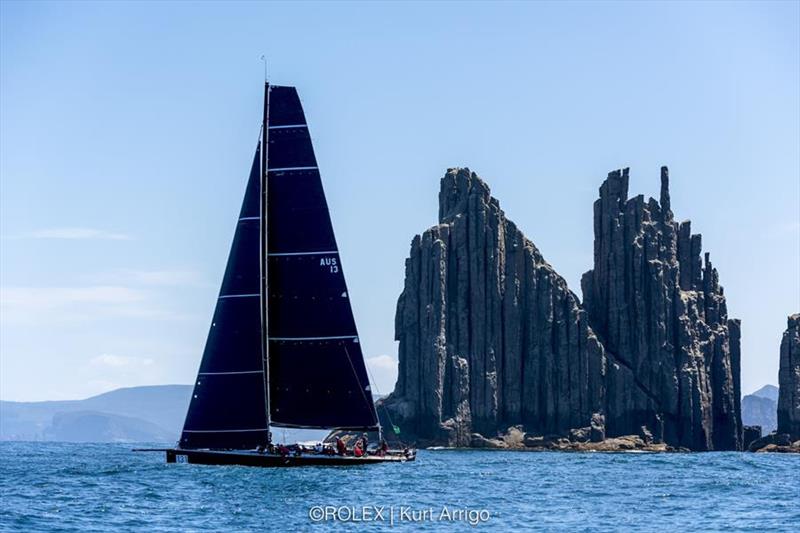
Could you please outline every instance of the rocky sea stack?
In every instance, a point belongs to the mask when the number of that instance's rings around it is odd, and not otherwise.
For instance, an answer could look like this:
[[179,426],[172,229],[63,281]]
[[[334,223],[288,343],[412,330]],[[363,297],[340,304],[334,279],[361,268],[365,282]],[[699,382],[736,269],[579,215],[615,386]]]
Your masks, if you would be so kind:
[[670,207],[667,169],[663,167],[661,199],[627,198],[628,169],[612,172],[604,182],[594,208],[594,268],[582,277],[585,306],[512,221],[508,220],[486,184],[468,169],[450,169],[441,181],[438,224],[414,238],[406,265],[405,287],[396,307],[396,338],[399,342],[399,377],[394,393],[384,401],[396,424],[421,443],[455,446],[484,446],[500,433],[521,445],[539,446],[538,435],[550,442],[581,441],[599,442],[615,436],[637,435],[641,442],[698,450],[741,449],[739,374],[739,321],[728,320],[723,291],[707,253],[701,261],[701,236],[691,234],[689,222],[676,223]]
[[789,317],[787,323],[787,328],[783,335],[780,347],[779,391],[778,404],[778,426],[777,433],[782,434],[789,434],[791,441],[800,440],[800,314],[796,314]]
[[778,402],[777,407],[777,430],[754,440],[745,442],[749,451],[760,452],[800,453],[800,313],[788,317],[787,328],[783,334],[780,349]]

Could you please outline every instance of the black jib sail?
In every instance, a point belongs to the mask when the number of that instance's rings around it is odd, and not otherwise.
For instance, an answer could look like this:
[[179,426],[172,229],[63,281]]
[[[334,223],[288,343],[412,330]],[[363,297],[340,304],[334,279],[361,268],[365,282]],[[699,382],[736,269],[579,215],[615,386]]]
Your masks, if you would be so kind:
[[[266,221],[261,220],[261,154],[257,150],[214,316],[180,442],[182,448],[251,449],[269,442],[268,426],[319,428],[373,428],[378,424],[352,310],[316,160],[300,100],[294,87],[269,87],[269,104],[266,118],[268,145]],[[268,303],[265,310],[259,281],[261,266],[266,264]],[[269,335],[266,350],[262,333],[262,311],[266,311]],[[263,259],[261,236],[266,227],[267,259]],[[265,350],[269,355],[265,365],[262,359]]]
[[257,149],[215,310],[180,442],[181,448],[216,448],[251,449],[267,443],[267,420],[265,402],[265,377],[262,356],[260,278],[259,262],[260,258],[260,150]]
[[378,423],[337,246],[311,140],[300,100],[294,87],[273,87],[269,99],[268,200],[268,272],[269,374],[271,423],[278,426],[319,428],[344,427],[358,428],[375,427]]

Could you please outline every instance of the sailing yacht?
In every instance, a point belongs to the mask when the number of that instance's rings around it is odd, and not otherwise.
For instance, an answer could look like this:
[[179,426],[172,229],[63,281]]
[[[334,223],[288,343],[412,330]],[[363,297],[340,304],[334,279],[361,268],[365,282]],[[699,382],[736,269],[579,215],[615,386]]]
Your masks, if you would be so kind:
[[331,220],[303,108],[295,87],[265,84],[263,122],[219,295],[180,440],[174,448],[165,449],[168,462],[265,466],[294,466],[310,464],[346,465],[414,461],[416,450],[404,448],[368,451],[358,456],[329,449],[274,446],[270,428],[302,428],[381,433]]

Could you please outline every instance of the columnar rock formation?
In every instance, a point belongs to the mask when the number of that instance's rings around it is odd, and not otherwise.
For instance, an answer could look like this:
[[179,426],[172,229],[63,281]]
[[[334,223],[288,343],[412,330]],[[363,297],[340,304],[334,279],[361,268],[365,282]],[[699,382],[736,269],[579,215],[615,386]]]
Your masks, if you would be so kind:
[[792,441],[800,439],[800,314],[794,314],[788,318],[787,330],[783,334],[780,351],[779,387],[778,410],[778,433],[788,433]]
[[399,342],[399,378],[394,392],[385,402],[402,427],[423,440],[454,445],[469,445],[473,431],[491,436],[514,424],[521,424],[529,434],[566,433],[571,429],[587,428],[594,439],[636,433],[693,449],[738,449],[741,441],[738,370],[739,364],[739,323],[728,319],[722,289],[707,254],[701,262],[700,235],[691,235],[689,222],[675,223],[670,207],[666,167],[662,171],[661,201],[627,198],[628,170],[610,173],[595,204],[595,266],[581,280],[587,303],[585,310],[564,281],[502,211],[485,183],[467,169],[450,169],[441,182],[439,224],[414,238],[406,267],[405,287],[397,306],[396,337]]
[[628,199],[628,169],[612,172],[600,188],[600,197],[594,204],[594,268],[582,278],[585,305],[593,328],[616,364],[629,368],[631,373],[608,373],[607,426],[611,433],[629,433],[645,424],[666,441],[697,450],[716,449],[737,449],[740,445],[740,425],[738,377],[739,357],[739,323],[728,320],[725,300],[716,269],[712,268],[708,252],[701,263],[701,235],[691,235],[690,222],[675,223],[670,205],[668,169],[661,167],[661,202],[639,196]]
[[398,383],[387,403],[407,430],[425,439],[461,446],[469,445],[472,431],[493,435],[503,425],[522,422],[530,429],[548,433],[588,426],[603,410],[604,351],[589,327],[586,315],[565,282],[542,257],[537,248],[505,216],[497,200],[491,197],[488,186],[467,169],[450,169],[441,182],[439,224],[413,239],[410,256],[406,261],[405,288],[397,304],[396,337],[400,342]]

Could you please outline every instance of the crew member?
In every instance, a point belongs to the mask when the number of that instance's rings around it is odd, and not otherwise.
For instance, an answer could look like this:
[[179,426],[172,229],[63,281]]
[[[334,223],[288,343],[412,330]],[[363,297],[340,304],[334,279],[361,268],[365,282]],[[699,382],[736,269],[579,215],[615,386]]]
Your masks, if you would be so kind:
[[342,455],[342,456],[346,455],[347,450],[344,442],[340,437],[336,437],[336,448],[338,455]]

